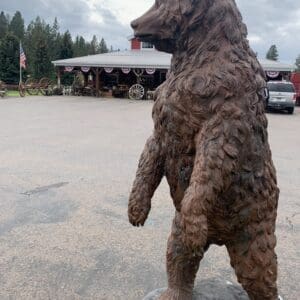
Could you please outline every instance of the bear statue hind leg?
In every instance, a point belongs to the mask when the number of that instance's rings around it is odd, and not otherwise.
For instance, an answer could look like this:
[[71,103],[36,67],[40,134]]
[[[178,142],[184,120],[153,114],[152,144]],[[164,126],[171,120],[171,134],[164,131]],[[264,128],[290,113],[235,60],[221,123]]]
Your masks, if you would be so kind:
[[203,256],[204,251],[206,251],[208,247],[203,247],[203,252],[202,253],[194,253],[190,250],[185,247],[182,241],[182,232],[180,222],[180,213],[177,212],[173,222],[171,235],[168,240],[167,253],[167,263],[168,285],[168,289],[160,296],[159,300],[191,300],[194,284],[195,279],[199,266],[201,260]]
[[232,267],[233,267],[239,281],[248,294],[251,300],[275,300],[279,299],[276,282],[277,278],[277,258],[274,250],[276,242],[276,238],[274,233],[269,234],[266,232],[257,236],[247,241],[242,241],[237,238],[236,241],[226,246],[230,257]]

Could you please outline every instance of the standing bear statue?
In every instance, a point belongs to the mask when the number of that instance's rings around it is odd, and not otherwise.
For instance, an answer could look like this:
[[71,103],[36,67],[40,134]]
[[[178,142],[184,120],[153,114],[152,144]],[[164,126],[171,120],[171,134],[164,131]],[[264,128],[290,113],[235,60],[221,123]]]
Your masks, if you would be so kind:
[[170,192],[176,211],[167,248],[167,263],[168,289],[160,296],[161,300],[191,300],[194,283],[201,259],[211,244],[225,246],[238,279],[251,300],[278,300],[277,284],[277,259],[274,249],[276,244],[275,229],[279,191],[269,145],[267,129],[268,123],[264,112],[265,102],[265,74],[247,40],[247,30],[234,0],[156,0],[155,4],[143,16],[132,22],[135,35],[139,40],[153,43],[157,50],[173,54],[170,70],[166,81],[156,90],[153,110],[154,130],[152,135],[147,141],[139,162],[138,169],[129,200],[128,214],[130,223],[135,226],[143,226],[151,209],[151,199],[161,180],[165,176],[170,187]]

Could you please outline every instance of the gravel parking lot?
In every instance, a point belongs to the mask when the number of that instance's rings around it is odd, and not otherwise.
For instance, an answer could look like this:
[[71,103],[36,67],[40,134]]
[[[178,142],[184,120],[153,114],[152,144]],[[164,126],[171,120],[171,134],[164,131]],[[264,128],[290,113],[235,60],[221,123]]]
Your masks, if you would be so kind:
[[[139,156],[152,129],[151,110],[153,103],[149,101],[110,100],[81,97],[28,97],[23,99],[11,98],[0,101],[0,299],[106,299],[139,300],[151,290],[166,285],[165,264],[165,248],[174,211],[166,182],[162,183],[155,195],[151,214],[145,227],[136,229],[130,226],[127,220],[127,199],[135,173]],[[269,134],[281,192],[277,227],[280,292],[286,300],[299,300],[300,264],[300,133],[300,108],[293,115],[275,113],[269,114]],[[229,280],[235,279],[224,247],[211,247],[202,263],[197,279],[215,277],[222,277]]]

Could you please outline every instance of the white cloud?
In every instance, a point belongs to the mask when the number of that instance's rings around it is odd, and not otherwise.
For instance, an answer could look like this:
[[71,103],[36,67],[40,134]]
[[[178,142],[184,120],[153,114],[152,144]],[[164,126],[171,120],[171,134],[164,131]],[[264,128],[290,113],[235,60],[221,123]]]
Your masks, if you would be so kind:
[[254,35],[249,34],[251,35],[248,35],[248,39],[252,45],[258,44],[263,42],[262,38],[258,35],[252,34]]
[[[258,52],[260,57],[264,57],[266,52],[272,44],[276,44],[279,51],[279,58],[284,61],[294,62],[296,57],[300,52],[300,38],[298,38],[300,30],[300,2],[293,0],[254,0],[250,1],[246,0],[237,0],[237,3],[242,13],[245,22],[248,27],[249,37],[256,37],[254,40],[249,39],[252,46],[256,52]],[[261,40],[258,42],[257,36]]]
[[132,20],[140,16],[147,9],[153,4],[154,0],[132,0],[128,1],[112,0],[90,0],[89,2],[96,7],[102,6],[104,8],[111,10],[111,11],[123,25],[129,25]]

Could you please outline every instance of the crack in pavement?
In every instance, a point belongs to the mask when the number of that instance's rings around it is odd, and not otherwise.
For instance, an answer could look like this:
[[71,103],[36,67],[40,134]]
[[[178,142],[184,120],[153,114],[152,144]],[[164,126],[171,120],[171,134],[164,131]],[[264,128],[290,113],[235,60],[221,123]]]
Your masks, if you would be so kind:
[[34,194],[46,192],[51,189],[56,189],[66,185],[70,183],[68,182],[62,182],[54,184],[53,184],[36,188],[37,189],[30,190],[20,194],[25,195],[29,196]]

